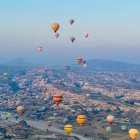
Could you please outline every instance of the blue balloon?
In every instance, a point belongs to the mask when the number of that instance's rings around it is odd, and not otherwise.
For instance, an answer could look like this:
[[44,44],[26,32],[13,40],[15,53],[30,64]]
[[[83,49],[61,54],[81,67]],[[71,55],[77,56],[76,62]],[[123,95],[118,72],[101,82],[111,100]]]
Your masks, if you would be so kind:
[[129,100],[128,103],[132,105],[134,105],[135,101],[133,100]]

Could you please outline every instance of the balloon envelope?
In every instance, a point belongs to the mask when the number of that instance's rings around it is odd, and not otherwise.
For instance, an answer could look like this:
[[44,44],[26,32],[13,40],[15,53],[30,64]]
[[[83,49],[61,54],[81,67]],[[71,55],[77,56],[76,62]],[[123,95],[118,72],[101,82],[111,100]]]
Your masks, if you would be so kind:
[[138,131],[137,129],[130,129],[129,131],[129,135],[132,140],[136,140],[137,137],[139,132]]
[[64,123],[68,123],[69,121],[68,117],[67,119],[66,117],[63,121]]
[[106,127],[106,131],[109,133],[113,132],[112,131],[112,128],[110,127]]
[[75,41],[75,37],[71,37],[70,39],[72,43],[73,42]]
[[70,66],[67,66],[65,67],[67,71],[68,70],[70,69]]
[[70,19],[69,22],[71,25],[74,23],[74,19]]
[[78,87],[79,88],[84,86],[84,82],[82,81],[76,81],[72,83],[76,86],[74,87]]
[[20,100],[17,100],[16,103],[16,105],[19,105],[20,104]]
[[85,33],[85,34],[86,39],[89,35],[88,33]]
[[43,49],[43,47],[38,47],[38,51],[40,51],[40,53]]
[[55,36],[57,39],[59,37],[59,33],[56,33]]
[[52,121],[47,121],[47,125],[50,127],[52,125]]
[[58,32],[57,31],[59,28],[60,27],[58,23],[53,23],[51,26],[51,27],[54,32]]
[[57,113],[53,113],[53,116],[56,117],[57,115]]
[[128,128],[124,125],[122,125],[121,128],[122,131],[126,131],[127,129]]
[[66,125],[65,125],[64,129],[67,134],[70,134],[71,133],[73,129],[72,125],[68,124]]
[[72,109],[71,112],[72,113],[76,113],[76,110]]
[[59,105],[63,98],[61,95],[57,95],[57,94],[53,96],[53,99],[57,106],[58,105]]
[[4,72],[3,75],[3,77],[8,77],[9,74],[6,72]]
[[87,117],[84,115],[78,115],[77,118],[77,123],[81,126],[83,126],[86,122],[87,121]]
[[129,100],[128,103],[132,105],[134,105],[135,101],[133,100]]
[[86,64],[83,65],[84,69],[85,68],[89,66]]
[[7,116],[8,118],[12,118],[13,114],[11,113],[7,113]]
[[80,64],[81,64],[83,59],[80,57],[77,58],[77,63]]
[[107,118],[108,123],[111,125],[112,124],[114,120],[114,116],[112,115],[108,115]]
[[23,115],[25,111],[25,107],[21,106],[18,106],[17,109],[18,114],[21,116]]
[[86,64],[86,60],[82,60],[82,64]]

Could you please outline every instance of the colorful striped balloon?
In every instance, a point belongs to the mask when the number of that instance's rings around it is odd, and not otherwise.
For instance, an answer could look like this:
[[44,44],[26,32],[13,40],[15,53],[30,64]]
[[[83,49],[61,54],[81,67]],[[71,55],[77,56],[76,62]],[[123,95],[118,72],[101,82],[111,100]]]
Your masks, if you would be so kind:
[[57,95],[57,94],[53,96],[53,99],[57,106],[58,105],[59,105],[63,98],[61,95]]
[[25,107],[21,106],[18,106],[17,109],[18,114],[21,116],[23,115],[25,111]]
[[78,115],[77,118],[77,122],[80,126],[84,126],[85,122],[86,124],[87,118],[85,115]]

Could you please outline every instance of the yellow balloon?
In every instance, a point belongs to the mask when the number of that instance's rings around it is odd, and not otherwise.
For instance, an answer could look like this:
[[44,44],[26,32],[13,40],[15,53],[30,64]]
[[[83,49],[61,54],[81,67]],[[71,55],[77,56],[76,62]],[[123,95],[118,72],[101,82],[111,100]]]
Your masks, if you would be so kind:
[[137,137],[139,132],[138,131],[137,129],[130,129],[129,131],[129,135],[132,140],[136,140]]
[[64,129],[67,134],[70,134],[71,133],[73,129],[72,125],[68,124],[66,125],[65,125]]
[[60,27],[58,23],[53,23],[51,26],[52,29],[55,33],[59,28]]
[[86,122],[87,121],[87,117],[84,115],[78,115],[77,118],[77,123],[81,126],[83,126]]

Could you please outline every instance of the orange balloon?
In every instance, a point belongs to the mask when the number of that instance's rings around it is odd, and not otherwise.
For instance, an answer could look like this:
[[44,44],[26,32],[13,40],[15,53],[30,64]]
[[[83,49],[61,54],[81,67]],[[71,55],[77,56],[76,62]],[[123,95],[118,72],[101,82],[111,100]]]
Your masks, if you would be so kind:
[[139,132],[137,129],[133,129],[133,128],[129,130],[129,135],[131,139],[132,140],[136,140],[137,136],[138,136]]
[[53,23],[51,26],[52,29],[55,33],[59,28],[60,27],[58,23]]
[[57,106],[58,105],[59,105],[63,98],[61,95],[57,95],[57,94],[53,96],[53,99]]
[[85,115],[78,115],[77,118],[77,122],[80,126],[84,126],[85,122],[86,124],[87,118]]

